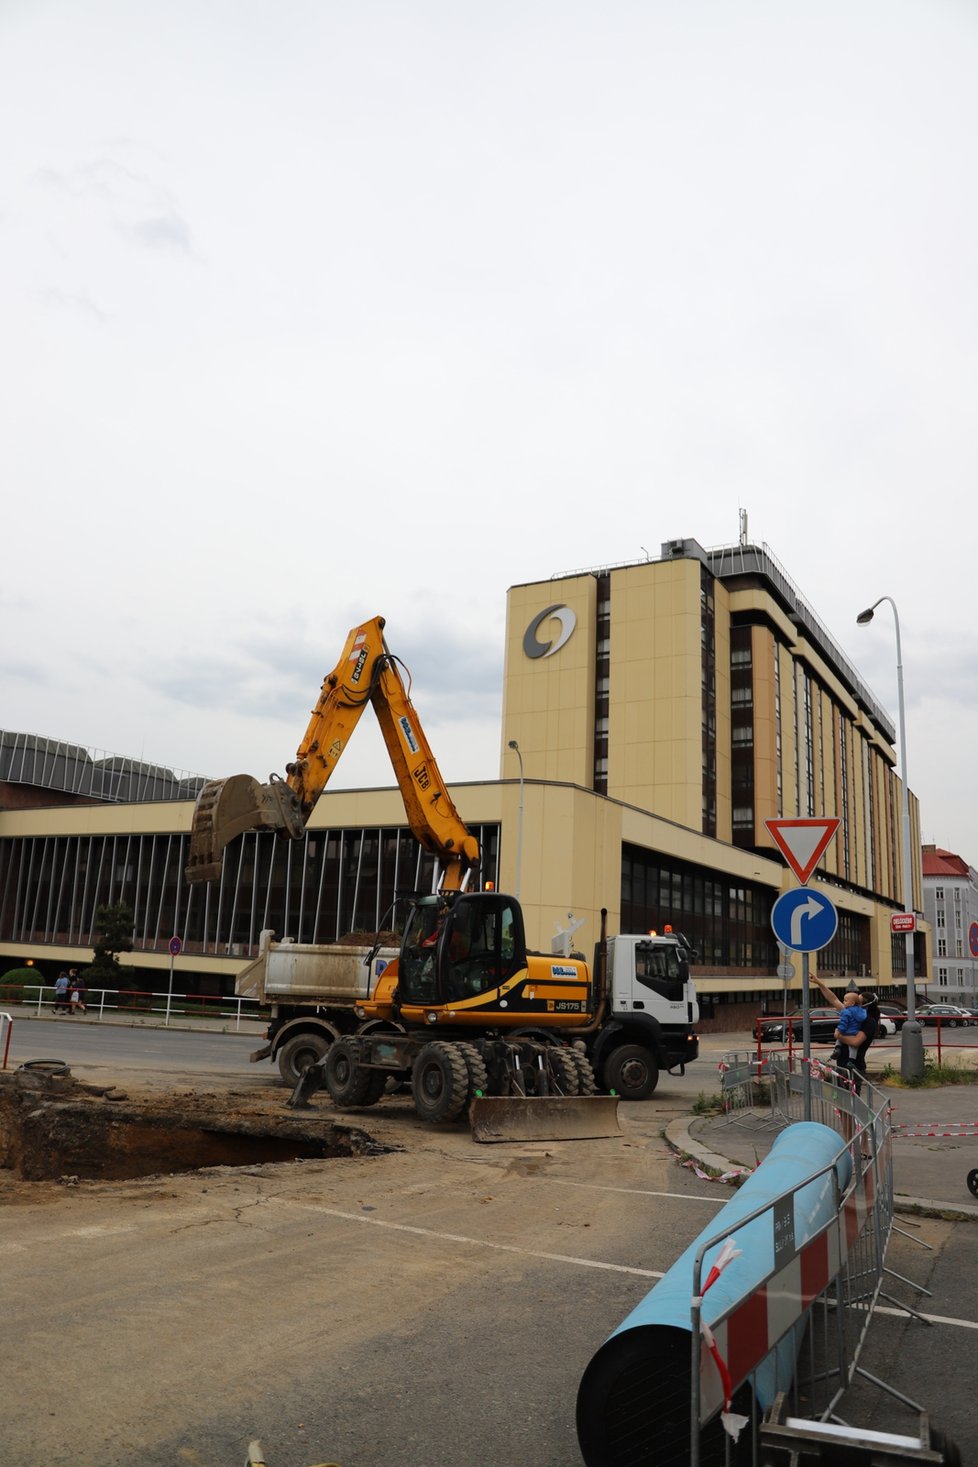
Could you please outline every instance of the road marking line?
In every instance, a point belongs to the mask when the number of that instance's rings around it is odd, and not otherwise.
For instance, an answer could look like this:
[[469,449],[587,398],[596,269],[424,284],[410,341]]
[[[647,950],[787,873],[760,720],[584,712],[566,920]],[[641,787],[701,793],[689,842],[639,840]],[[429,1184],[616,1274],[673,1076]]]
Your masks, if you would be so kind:
[[[916,1313],[931,1323],[949,1325],[967,1329],[978,1330],[978,1322],[930,1314],[917,1310]],[[911,1316],[904,1310],[877,1305],[873,1313],[906,1319]]]
[[297,1202],[286,1198],[269,1198],[270,1201],[347,1221],[370,1225],[440,1241],[457,1243],[511,1253],[520,1256],[570,1264],[582,1267],[640,1276],[645,1278],[660,1279],[664,1276],[662,1272],[578,1257],[534,1250],[461,1235],[449,1234],[426,1228],[398,1223],[313,1204]]
[[691,1194],[675,1194],[670,1192],[610,1186],[602,1184],[589,1184],[551,1177],[544,1179],[549,1183],[560,1186],[617,1193],[639,1197],[669,1198],[678,1200],[703,1202],[719,1207],[725,1205],[730,1197],[702,1196]]

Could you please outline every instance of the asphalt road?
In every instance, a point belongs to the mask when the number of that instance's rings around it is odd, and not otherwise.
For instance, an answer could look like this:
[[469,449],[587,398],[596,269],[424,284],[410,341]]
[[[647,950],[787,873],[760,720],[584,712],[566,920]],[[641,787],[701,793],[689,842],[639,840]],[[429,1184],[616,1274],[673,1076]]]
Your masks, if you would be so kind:
[[[616,1140],[479,1147],[457,1127],[420,1127],[401,1098],[348,1118],[396,1149],[380,1156],[208,1170],[121,1183],[44,1184],[0,1213],[0,1257],[4,1282],[5,1398],[0,1431],[7,1467],[72,1467],[81,1457],[106,1467],[241,1467],[250,1440],[261,1438],[269,1467],[335,1462],[345,1467],[506,1467],[529,1459],[538,1467],[581,1467],[573,1415],[580,1377],[593,1353],[696,1234],[716,1217],[730,1193],[681,1167],[660,1136],[664,1126],[717,1086],[714,1056],[736,1045],[736,1036],[717,1036],[685,1078],[665,1077],[653,1102],[622,1107],[624,1135]],[[962,1448],[965,1461],[978,1461],[978,1429],[972,1409],[971,1355],[978,1326],[978,1229],[971,1223],[900,1219],[887,1261],[891,1269],[932,1289],[922,1307],[941,1322],[928,1328],[886,1301],[873,1324],[863,1365],[926,1407]],[[253,1036],[107,1029],[66,1020],[16,1025],[11,1059],[61,1056],[88,1079],[127,1066],[149,1077],[211,1075],[215,1088],[282,1091],[272,1066],[248,1064]],[[877,1388],[863,1383],[851,1421],[909,1432],[914,1418]],[[892,1300],[921,1301],[903,1282],[890,1277]]]
[[200,1075],[264,1072],[267,1077],[278,1073],[267,1061],[253,1066],[248,1055],[263,1042],[258,1034],[223,1033],[208,1029],[189,1030],[108,1024],[67,1016],[56,1019],[14,1018],[8,1064],[11,1069],[27,1060],[39,1058],[61,1059],[73,1067],[103,1066]]

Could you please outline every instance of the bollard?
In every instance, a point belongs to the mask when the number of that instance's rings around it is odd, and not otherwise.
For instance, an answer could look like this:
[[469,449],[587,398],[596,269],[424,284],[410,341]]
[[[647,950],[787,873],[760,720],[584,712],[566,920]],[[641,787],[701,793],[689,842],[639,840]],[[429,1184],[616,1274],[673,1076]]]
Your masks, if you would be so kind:
[[[810,1299],[791,1301],[782,1296],[768,1300],[763,1286],[789,1255],[783,1243],[790,1233],[791,1250],[799,1250],[838,1216],[839,1200],[851,1176],[851,1161],[836,1131],[817,1122],[798,1122],[777,1138],[767,1158],[595,1354],[582,1377],[577,1400],[577,1434],[586,1467],[670,1467],[689,1461],[693,1381],[691,1376],[692,1312],[696,1259],[706,1247],[699,1284],[701,1288],[722,1247],[709,1242],[737,1228],[732,1240],[741,1251],[702,1297],[702,1320],[712,1326],[749,1300],[754,1315],[730,1345],[734,1411],[750,1416],[752,1390],[744,1381],[754,1370],[758,1406],[767,1408],[790,1379]],[[724,1435],[717,1416],[702,1434],[702,1463],[724,1460]],[[780,1341],[774,1349],[767,1341],[771,1313],[778,1321]],[[750,1442],[741,1445],[750,1460]]]
[[[919,1021],[906,1020],[901,1030],[901,1078],[905,1081],[919,1080],[924,1075],[924,1058],[923,1029]],[[938,1037],[940,1040],[940,1021],[938,1021]]]

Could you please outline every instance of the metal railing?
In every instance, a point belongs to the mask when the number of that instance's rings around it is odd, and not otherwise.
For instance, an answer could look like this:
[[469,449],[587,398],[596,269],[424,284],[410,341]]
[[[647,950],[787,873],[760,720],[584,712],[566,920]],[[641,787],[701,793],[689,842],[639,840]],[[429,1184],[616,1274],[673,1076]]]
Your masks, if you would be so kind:
[[[754,1056],[759,1074],[763,1074],[772,1055],[783,1049],[789,1060],[802,1055],[802,1043],[794,1034],[799,1021],[773,1016],[755,1018],[754,1026],[756,1045]],[[944,1050],[953,1048],[978,1053],[978,1045],[950,1041],[942,1035],[945,1026],[953,1031],[978,1026],[978,1014],[969,1021],[961,1017],[943,1017],[936,1015],[921,1020],[924,1052],[933,1051],[937,1068],[942,1067]],[[899,1028],[896,1033],[888,1036],[878,1032],[872,1043],[873,1052],[878,1055],[882,1050],[899,1051]],[[770,1042],[763,1036],[776,1026],[784,1029],[784,1038]],[[834,1044],[832,1040],[812,1039],[811,1047],[831,1049]],[[927,1043],[927,1028],[936,1025],[936,1037],[933,1043]]]
[[[128,1019],[135,1022],[153,1022],[165,1025],[175,1020],[190,1019],[206,1022],[233,1022],[235,1030],[246,1020],[263,1021],[269,1016],[269,1007],[250,997],[192,994],[164,991],[117,990],[93,988],[87,990],[79,1006],[89,1019],[110,1020]],[[24,991],[24,1004],[37,1018],[69,1006],[69,1000],[55,995],[52,987],[27,985]]]

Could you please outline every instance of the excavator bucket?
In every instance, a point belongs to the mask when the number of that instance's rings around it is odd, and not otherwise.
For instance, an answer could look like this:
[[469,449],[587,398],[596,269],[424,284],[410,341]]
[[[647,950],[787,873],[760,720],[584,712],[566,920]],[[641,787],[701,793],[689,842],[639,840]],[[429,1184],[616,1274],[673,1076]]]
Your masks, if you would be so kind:
[[618,1113],[619,1101],[617,1096],[511,1096],[478,1096],[470,1102],[469,1117],[473,1140],[482,1143],[588,1139],[612,1137],[622,1134]]
[[224,847],[235,837],[245,831],[264,827],[282,831],[295,838],[302,835],[303,823],[297,800],[290,787],[279,778],[263,785],[249,775],[235,775],[222,780],[208,782],[199,793],[193,816],[189,857],[185,875],[189,883],[217,880],[221,875]]

